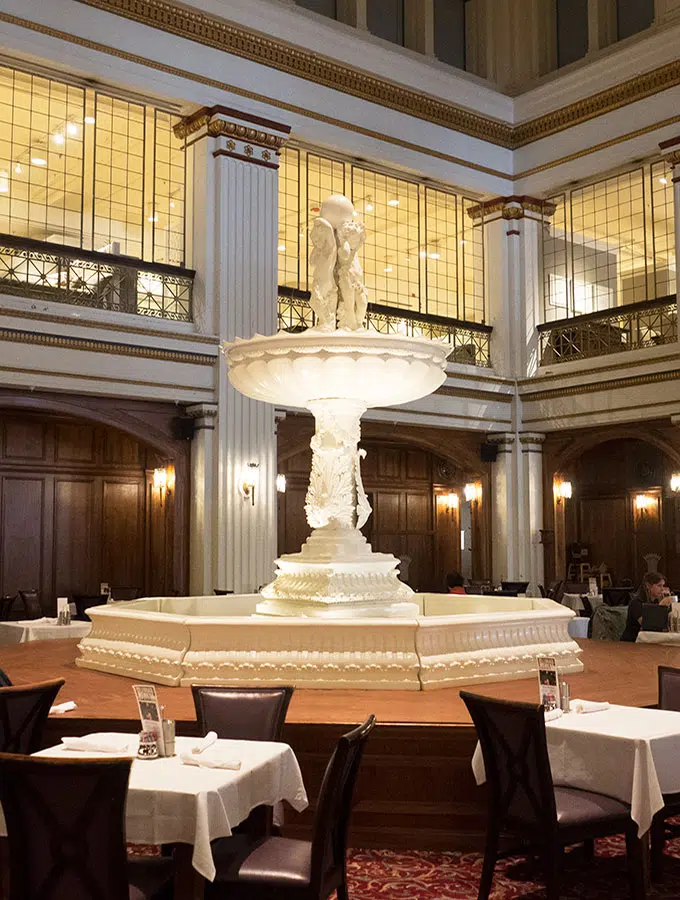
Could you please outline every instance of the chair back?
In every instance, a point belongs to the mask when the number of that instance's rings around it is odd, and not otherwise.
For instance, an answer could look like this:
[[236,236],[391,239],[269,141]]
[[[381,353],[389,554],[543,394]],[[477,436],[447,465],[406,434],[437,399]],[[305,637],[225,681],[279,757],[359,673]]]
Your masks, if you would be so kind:
[[9,900],[128,900],[129,895],[124,827],[125,804],[131,759],[77,761],[49,759],[0,754],[0,800],[7,825],[10,865]]
[[63,679],[25,685],[0,687],[0,753],[31,754],[41,749],[43,732],[51,707],[61,686],[65,683]]
[[313,834],[310,884],[313,894],[325,895],[321,889],[324,883],[339,871],[344,871],[348,828],[355,785],[366,742],[375,725],[375,716],[371,715],[365,722],[340,738],[325,771],[318,797]]
[[554,793],[546,740],[543,705],[494,699],[463,691],[459,692],[469,711],[480,742],[489,789],[489,820],[500,829],[507,825],[517,831],[549,833],[557,828],[557,820]]
[[39,593],[37,589],[27,591],[19,589],[18,593],[23,605],[27,619],[36,619],[41,618],[43,614],[39,599]]
[[138,587],[111,587],[110,591],[111,599],[115,601],[128,601],[138,599],[140,591]]
[[680,712],[680,668],[665,666],[658,666],[658,707],[662,709],[676,711]]
[[0,621],[6,621],[10,619],[12,607],[16,599],[16,595],[3,595],[0,599]]
[[627,612],[628,606],[608,606],[603,603],[593,610],[592,620],[592,638],[595,640],[602,640],[619,641],[623,634],[626,626]]
[[265,688],[193,686],[192,691],[199,729],[203,734],[212,730],[221,738],[236,740],[280,741],[286,714],[294,688],[285,686]]
[[109,599],[107,594],[91,595],[73,594],[72,599],[76,608],[76,612],[75,619],[83,621],[92,621],[87,614],[86,610],[92,606],[105,605]]

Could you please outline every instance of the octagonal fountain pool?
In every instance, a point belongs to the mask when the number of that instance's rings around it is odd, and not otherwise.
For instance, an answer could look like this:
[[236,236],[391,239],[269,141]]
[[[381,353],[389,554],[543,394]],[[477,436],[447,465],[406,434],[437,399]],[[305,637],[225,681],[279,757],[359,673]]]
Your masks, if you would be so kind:
[[255,613],[260,595],[149,598],[91,608],[92,630],[80,643],[77,665],[168,685],[210,684],[293,685],[306,688],[423,689],[524,678],[535,672],[537,655],[555,655],[561,674],[583,671],[579,645],[568,635],[568,623],[575,613],[549,599],[431,594],[413,594],[419,613],[411,617],[322,619],[299,616],[268,616]]

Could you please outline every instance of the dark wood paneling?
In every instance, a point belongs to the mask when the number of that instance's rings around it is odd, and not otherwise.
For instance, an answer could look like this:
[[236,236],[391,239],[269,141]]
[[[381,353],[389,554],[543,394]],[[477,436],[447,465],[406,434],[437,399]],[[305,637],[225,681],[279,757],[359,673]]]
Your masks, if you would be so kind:
[[430,454],[423,451],[408,450],[405,455],[405,462],[406,478],[409,480],[421,480],[426,482],[430,480]]
[[43,423],[29,420],[15,420],[6,422],[4,446],[3,450],[5,458],[9,460],[45,460],[45,427]]
[[144,509],[145,487],[143,482],[106,480],[103,485],[102,551],[101,579],[112,585],[142,587],[144,583],[144,545],[139,541],[144,532]]
[[93,552],[96,542],[93,526],[95,479],[70,479],[58,477],[55,481],[54,526],[54,596],[66,596],[72,593],[87,593],[94,588],[99,574],[98,560]]
[[96,430],[94,426],[87,424],[61,423],[56,425],[55,430],[56,441],[55,446],[55,457],[57,462],[69,462],[90,463],[95,461],[95,436]]
[[103,444],[103,461],[105,465],[113,465],[136,468],[143,467],[145,463],[143,449],[139,443],[130,436],[123,433],[111,430],[107,430],[104,435]]
[[19,590],[41,589],[43,576],[42,560],[43,556],[44,523],[43,513],[45,486],[43,478],[14,477],[6,475],[2,479],[2,527],[0,536],[2,565],[2,594],[14,594]]
[[404,494],[400,492],[379,491],[374,493],[374,509],[372,527],[373,532],[399,532],[405,530],[406,526]]

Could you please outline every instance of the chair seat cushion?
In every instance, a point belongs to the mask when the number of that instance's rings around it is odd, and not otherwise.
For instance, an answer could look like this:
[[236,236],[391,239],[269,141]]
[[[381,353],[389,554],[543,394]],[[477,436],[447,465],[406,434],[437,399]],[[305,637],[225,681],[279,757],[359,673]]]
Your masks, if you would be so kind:
[[171,897],[172,881],[174,868],[173,859],[165,857],[128,857],[129,900],[155,900],[155,898]]
[[624,818],[630,815],[630,808],[627,804],[606,795],[567,787],[554,787],[558,826],[568,827],[615,819]]
[[238,879],[239,883],[247,882],[252,884],[265,883],[269,886],[294,887],[303,887],[310,883],[311,869],[311,852],[312,846],[310,842],[278,837],[272,837],[263,841],[239,863],[238,861],[226,868],[218,867],[215,883]]

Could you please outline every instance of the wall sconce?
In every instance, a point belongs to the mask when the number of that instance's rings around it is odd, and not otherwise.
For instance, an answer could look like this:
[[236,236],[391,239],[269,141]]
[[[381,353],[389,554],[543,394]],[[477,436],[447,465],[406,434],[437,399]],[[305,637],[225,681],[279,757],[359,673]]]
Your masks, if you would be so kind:
[[557,503],[559,503],[563,500],[572,498],[572,483],[569,481],[563,481],[561,482],[554,482],[553,489],[554,497]]
[[676,473],[671,476],[670,483],[670,489],[675,493],[680,493],[680,474]]
[[173,466],[169,466],[167,467],[161,467],[153,469],[153,489],[160,489],[161,495],[164,491],[171,492],[175,488],[175,471]]
[[442,502],[447,510],[451,512],[459,508],[459,495],[453,491],[449,493],[444,495],[440,495]]
[[255,503],[255,489],[258,482],[259,474],[259,463],[251,462],[245,465],[242,471],[240,482],[240,489],[243,496],[246,499],[250,498],[253,507]]
[[277,474],[276,479],[276,489],[278,493],[286,493],[286,478],[285,474]]
[[467,483],[464,487],[464,497],[466,502],[480,501],[482,497],[482,485],[479,483]]
[[635,495],[635,506],[637,510],[641,513],[646,512],[650,506],[654,503],[654,498],[644,493]]

